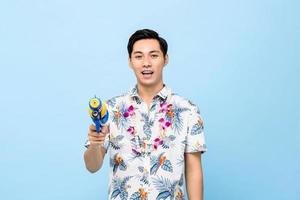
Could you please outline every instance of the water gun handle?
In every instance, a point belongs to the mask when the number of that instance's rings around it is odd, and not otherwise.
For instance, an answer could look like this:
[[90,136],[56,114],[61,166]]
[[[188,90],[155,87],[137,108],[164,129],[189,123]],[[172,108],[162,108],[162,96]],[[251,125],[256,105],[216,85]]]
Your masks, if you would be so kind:
[[93,121],[96,127],[96,132],[99,133],[103,125],[105,125],[107,122],[109,117],[109,113],[108,112],[107,107],[104,102],[103,102],[98,98],[96,96],[90,100],[89,103],[89,114]]

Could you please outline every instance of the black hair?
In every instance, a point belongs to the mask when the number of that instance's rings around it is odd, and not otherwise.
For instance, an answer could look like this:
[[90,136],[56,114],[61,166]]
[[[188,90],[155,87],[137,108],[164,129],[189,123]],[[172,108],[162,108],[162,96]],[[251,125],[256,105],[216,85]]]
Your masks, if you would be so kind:
[[168,44],[167,44],[166,40],[161,37],[160,37],[158,33],[152,30],[148,29],[140,29],[142,30],[137,30],[134,34],[133,33],[129,39],[127,47],[128,52],[129,56],[129,58],[131,58],[131,54],[133,50],[133,44],[139,40],[146,39],[155,39],[159,42],[161,51],[162,51],[164,56],[166,56],[168,48]]

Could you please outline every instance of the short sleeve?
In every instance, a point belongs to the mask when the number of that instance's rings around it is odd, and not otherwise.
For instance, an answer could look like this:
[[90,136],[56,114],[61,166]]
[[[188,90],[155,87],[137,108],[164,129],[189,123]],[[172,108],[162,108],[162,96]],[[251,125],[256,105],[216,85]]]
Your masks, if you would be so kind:
[[186,144],[185,149],[185,153],[188,153],[199,152],[203,153],[207,151],[207,149],[205,141],[204,130],[203,121],[199,110],[196,106],[192,106],[191,111],[189,115],[187,129]]

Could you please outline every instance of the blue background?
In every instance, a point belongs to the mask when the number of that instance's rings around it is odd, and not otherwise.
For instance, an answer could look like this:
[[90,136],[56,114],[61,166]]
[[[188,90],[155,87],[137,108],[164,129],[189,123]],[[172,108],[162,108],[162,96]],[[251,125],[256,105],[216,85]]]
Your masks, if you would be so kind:
[[205,124],[205,129],[208,152],[203,155],[204,185],[205,200],[249,200],[258,199],[299,200],[300,158],[300,94],[300,58],[300,2],[295,0],[248,0],[182,1],[178,0],[152,1],[111,1],[31,0],[7,1],[1,0],[0,5],[0,124],[0,198],[13,200],[62,199],[66,200],[103,199],[107,198],[108,165],[107,158],[101,171],[91,175],[85,168],[83,160],[84,144],[87,134],[87,129],[91,121],[87,113],[88,100],[95,94],[106,99],[126,91],[135,84],[135,78],[127,63],[127,54],[126,47],[129,36],[137,29],[148,28],[156,30],[168,41],[170,61],[164,72],[165,83],[178,93],[190,99],[200,107]]

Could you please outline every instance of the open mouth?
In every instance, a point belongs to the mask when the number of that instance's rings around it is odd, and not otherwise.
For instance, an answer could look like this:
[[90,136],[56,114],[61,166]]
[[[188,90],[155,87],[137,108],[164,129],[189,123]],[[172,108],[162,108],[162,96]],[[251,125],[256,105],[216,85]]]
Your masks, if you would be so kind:
[[144,75],[148,75],[148,76],[153,74],[153,71],[149,70],[146,70],[142,71],[143,76]]

